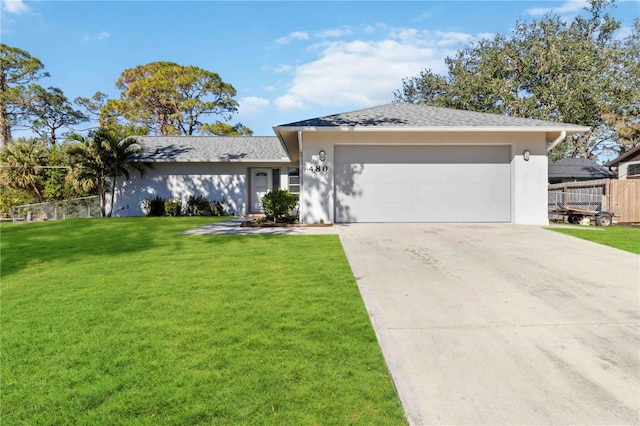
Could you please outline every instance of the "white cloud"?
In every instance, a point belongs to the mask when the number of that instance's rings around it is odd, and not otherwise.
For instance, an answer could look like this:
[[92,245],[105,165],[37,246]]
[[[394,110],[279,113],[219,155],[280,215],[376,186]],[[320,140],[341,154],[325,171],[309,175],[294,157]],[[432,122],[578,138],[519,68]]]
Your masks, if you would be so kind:
[[276,73],[289,73],[293,71],[294,69],[295,68],[290,65],[285,64],[281,64],[277,66],[272,68],[272,71]]
[[445,74],[447,70],[444,60],[447,56],[454,56],[457,50],[472,41],[478,40],[480,36],[457,32],[419,30],[410,28],[394,29],[387,28],[387,36],[379,40],[361,40],[324,42],[311,46],[318,49],[317,58],[294,69],[293,78],[284,94],[273,101],[274,105],[281,110],[302,108],[311,105],[330,107],[370,106],[393,101],[393,92],[401,87],[402,79],[416,75],[422,70],[427,68],[438,74]]
[[28,6],[24,4],[22,0],[5,0],[1,3],[3,3],[3,8],[2,8],[5,13],[12,14],[19,14],[28,13],[30,10]]
[[287,36],[277,39],[276,42],[278,44],[286,44],[296,40],[305,40],[309,39],[309,34],[306,32],[292,32],[287,35]]
[[313,34],[319,38],[337,38],[352,34],[353,30],[347,26],[343,26],[345,27],[337,28],[326,29]]
[[83,42],[88,43],[86,42],[102,41],[108,38],[110,34],[105,31],[101,31],[97,34],[93,35],[84,35],[83,38]]
[[275,103],[278,109],[282,110],[295,109],[303,108],[303,104],[301,100],[300,100],[294,95],[287,94],[280,97],[275,100]]
[[587,0],[570,0],[557,7],[540,7],[536,8],[526,9],[526,13],[533,16],[540,16],[550,12],[553,12],[557,14],[574,14],[580,11],[588,5]]
[[239,114],[241,114],[243,118],[247,118],[245,117],[263,113],[270,105],[270,100],[265,98],[255,97],[247,96],[249,97],[243,97],[238,99],[239,107]]

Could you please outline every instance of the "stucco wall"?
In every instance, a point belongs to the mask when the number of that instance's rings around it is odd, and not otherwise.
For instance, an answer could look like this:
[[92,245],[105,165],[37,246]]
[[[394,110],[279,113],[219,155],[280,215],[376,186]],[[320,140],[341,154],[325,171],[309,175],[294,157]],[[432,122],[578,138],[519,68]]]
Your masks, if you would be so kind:
[[[489,145],[494,144],[511,145],[511,174],[512,208],[511,223],[543,225],[548,224],[547,205],[547,158],[545,150],[545,133],[509,133],[505,132],[487,133],[436,132],[432,133],[355,131],[333,132],[316,131],[318,132],[303,132],[302,138],[300,162],[302,185],[300,211],[302,223],[334,222],[334,146],[338,144],[399,144],[403,145],[418,144],[457,144],[461,145],[472,144]],[[527,163],[523,159],[523,153],[526,148],[531,152],[531,158]],[[327,160],[320,162],[319,153],[322,149],[327,153]]]
[[280,164],[222,163],[155,163],[152,169],[147,169],[144,177],[140,178],[139,174],[132,173],[130,181],[120,183],[116,191],[114,206],[114,216],[135,216],[144,215],[142,205],[144,200],[158,196],[178,200],[186,201],[190,195],[196,196],[201,195],[212,200],[224,200],[227,208],[232,214],[243,215],[247,214],[249,182],[247,178],[249,169],[254,167],[281,168],[281,182],[286,182],[287,167]]

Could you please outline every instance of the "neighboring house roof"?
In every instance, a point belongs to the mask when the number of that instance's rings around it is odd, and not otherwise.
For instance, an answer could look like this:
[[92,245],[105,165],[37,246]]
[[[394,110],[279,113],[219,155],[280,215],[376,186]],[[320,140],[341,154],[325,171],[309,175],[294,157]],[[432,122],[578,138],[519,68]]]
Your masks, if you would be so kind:
[[290,158],[277,137],[230,137],[208,136],[137,136],[143,147],[143,151],[131,160],[138,162],[291,162]]
[[414,104],[397,102],[375,107],[344,113],[315,118],[276,126],[275,129],[292,128],[300,128],[304,130],[327,128],[371,128],[375,129],[384,128],[427,128],[446,131],[457,130],[519,130],[534,129],[538,131],[559,131],[564,130],[578,132],[589,131],[588,127],[571,124],[515,117],[503,115],[468,111],[436,107],[423,104]]
[[568,179],[582,180],[611,178],[615,177],[615,174],[606,168],[597,164],[591,160],[584,158],[566,158],[555,162],[549,162],[548,171],[549,180]]
[[609,162],[605,164],[608,167],[617,167],[620,163],[638,160],[640,160],[640,144],[634,148],[626,152]]

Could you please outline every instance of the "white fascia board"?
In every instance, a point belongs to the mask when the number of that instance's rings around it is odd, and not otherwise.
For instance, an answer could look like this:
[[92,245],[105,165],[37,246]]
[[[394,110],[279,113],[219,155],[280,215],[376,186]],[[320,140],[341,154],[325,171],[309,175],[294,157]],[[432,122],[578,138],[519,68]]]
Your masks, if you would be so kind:
[[129,161],[135,163],[217,163],[221,164],[234,163],[291,163],[292,161],[288,158],[284,158],[278,159],[238,159],[224,160],[222,161],[217,159],[215,160],[201,159],[203,160],[167,160],[163,159],[159,160],[149,159],[137,159]]
[[274,130],[279,131],[289,131],[293,132],[304,131],[333,132],[343,132],[347,131],[366,132],[529,132],[557,132],[566,131],[567,134],[587,132],[591,130],[589,127],[579,126],[555,127],[534,126],[526,127],[516,126],[512,127],[500,126],[489,127],[471,126],[463,126],[451,127],[445,126],[423,127],[383,127],[367,126],[349,127],[351,126],[317,127],[310,126],[308,127],[275,127]]

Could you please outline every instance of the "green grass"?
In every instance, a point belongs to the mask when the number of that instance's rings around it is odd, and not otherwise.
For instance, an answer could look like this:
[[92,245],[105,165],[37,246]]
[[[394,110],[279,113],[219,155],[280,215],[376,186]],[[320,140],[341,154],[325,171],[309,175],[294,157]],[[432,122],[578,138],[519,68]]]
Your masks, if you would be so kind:
[[1,224],[1,404],[3,425],[69,424],[90,425],[150,424],[157,425],[224,424],[367,425],[406,424],[365,309],[337,236],[183,236],[178,232],[213,221],[209,218],[131,218],[80,220],[17,225]]
[[634,253],[640,254],[640,228],[636,228],[620,226],[614,226],[594,228],[584,228],[576,225],[575,227],[559,228],[547,228],[553,231],[569,235],[609,246]]

